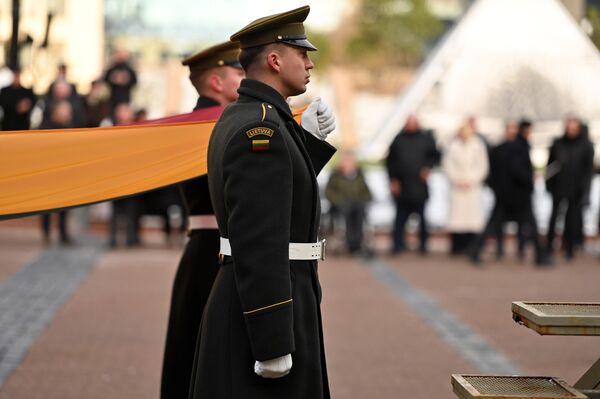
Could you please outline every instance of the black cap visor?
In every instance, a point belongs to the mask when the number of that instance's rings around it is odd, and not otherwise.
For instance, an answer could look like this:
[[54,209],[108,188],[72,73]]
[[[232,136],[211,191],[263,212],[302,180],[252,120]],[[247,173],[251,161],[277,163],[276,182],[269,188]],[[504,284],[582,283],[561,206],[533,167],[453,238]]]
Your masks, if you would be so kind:
[[297,47],[304,48],[309,51],[315,51],[319,50],[306,38],[298,39],[285,38],[283,39],[278,41],[278,42],[286,44]]
[[235,68],[242,69],[242,65],[238,62],[240,61],[229,61],[224,63],[224,66],[227,66]]

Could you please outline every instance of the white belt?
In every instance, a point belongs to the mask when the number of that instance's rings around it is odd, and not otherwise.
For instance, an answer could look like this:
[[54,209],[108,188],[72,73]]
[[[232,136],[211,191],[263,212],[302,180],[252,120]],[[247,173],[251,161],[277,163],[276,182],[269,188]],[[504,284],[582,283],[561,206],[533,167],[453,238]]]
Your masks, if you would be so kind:
[[[289,243],[289,260],[325,260],[325,241],[324,239],[316,243]],[[220,255],[231,256],[232,254],[229,239],[221,237],[220,240]]]
[[217,219],[216,219],[215,215],[193,215],[188,218],[188,230],[214,229],[218,229]]

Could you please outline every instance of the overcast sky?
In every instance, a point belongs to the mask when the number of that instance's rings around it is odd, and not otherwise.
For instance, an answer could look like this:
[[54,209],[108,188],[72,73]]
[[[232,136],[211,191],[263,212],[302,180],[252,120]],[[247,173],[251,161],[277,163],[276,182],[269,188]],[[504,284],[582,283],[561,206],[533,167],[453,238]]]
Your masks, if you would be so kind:
[[143,0],[144,16],[146,23],[154,27],[160,28],[163,32],[174,35],[207,40],[220,40],[227,37],[255,19],[271,14],[285,11],[308,4],[312,7],[307,20],[307,25],[314,30],[326,31],[335,28],[347,7],[347,1],[341,0],[322,0],[318,1],[296,0],[170,0]]

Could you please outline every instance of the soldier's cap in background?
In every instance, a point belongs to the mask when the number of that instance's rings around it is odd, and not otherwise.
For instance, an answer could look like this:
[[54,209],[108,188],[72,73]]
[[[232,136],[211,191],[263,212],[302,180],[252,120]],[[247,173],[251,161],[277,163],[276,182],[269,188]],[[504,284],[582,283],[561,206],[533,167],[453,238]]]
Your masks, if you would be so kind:
[[231,66],[229,67],[241,68],[238,58],[240,51],[240,47],[238,42],[230,41],[218,44],[205,49],[183,60],[182,64],[189,67],[192,75],[205,70],[216,67]]
[[307,39],[303,23],[311,10],[308,5],[285,12],[275,14],[258,19],[252,22],[231,36],[231,41],[239,41],[242,49],[276,43],[281,43],[293,46],[304,48],[310,51],[315,51],[318,49]]

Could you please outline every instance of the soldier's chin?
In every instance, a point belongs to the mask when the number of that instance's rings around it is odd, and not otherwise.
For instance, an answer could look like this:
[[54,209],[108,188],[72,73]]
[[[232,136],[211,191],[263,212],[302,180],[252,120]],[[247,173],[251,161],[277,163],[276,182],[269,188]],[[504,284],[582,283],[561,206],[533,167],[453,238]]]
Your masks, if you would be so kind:
[[307,89],[306,84],[304,84],[296,88],[295,89],[292,95],[292,96],[296,96],[305,93]]

